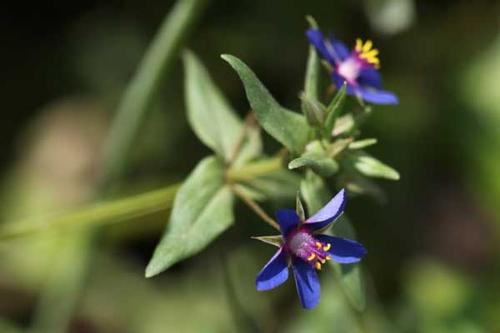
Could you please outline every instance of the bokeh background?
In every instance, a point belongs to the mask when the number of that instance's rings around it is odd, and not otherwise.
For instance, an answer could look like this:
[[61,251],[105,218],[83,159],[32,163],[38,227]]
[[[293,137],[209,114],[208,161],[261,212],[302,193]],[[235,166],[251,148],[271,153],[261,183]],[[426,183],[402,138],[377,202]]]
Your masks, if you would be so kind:
[[[201,254],[183,262],[154,279],[144,279],[144,269],[169,217],[165,211],[99,229],[99,244],[86,244],[85,229],[53,230],[0,242],[0,332],[406,332],[500,332],[500,2],[492,0],[460,1],[369,0],[361,1],[253,1],[211,0],[185,44],[196,52],[242,116],[249,110],[241,83],[228,65],[219,58],[220,53],[233,53],[249,64],[282,104],[298,109],[307,52],[305,14],[312,14],[322,27],[352,45],[356,37],[372,38],[380,50],[385,87],[399,94],[401,104],[395,107],[377,107],[364,133],[380,142],[369,151],[401,172],[401,182],[380,182],[388,197],[382,205],[365,196],[351,200],[346,210],[369,252],[364,262],[369,300],[366,312],[360,316],[345,306],[340,292],[327,273],[323,275],[322,305],[315,311],[300,310],[292,282],[268,294],[254,291],[254,276],[273,250],[249,239],[250,235],[270,233],[247,208],[238,205],[237,224]],[[45,216],[84,205],[92,196],[100,170],[100,153],[112,115],[124,89],[160,23],[173,5],[173,1],[76,1],[22,2],[6,0],[0,6],[2,120],[0,124],[0,224]],[[181,61],[167,77],[137,139],[124,183],[114,195],[119,196],[158,188],[182,179],[208,151],[196,138],[185,120],[182,65]],[[273,141],[266,139],[271,152]]]

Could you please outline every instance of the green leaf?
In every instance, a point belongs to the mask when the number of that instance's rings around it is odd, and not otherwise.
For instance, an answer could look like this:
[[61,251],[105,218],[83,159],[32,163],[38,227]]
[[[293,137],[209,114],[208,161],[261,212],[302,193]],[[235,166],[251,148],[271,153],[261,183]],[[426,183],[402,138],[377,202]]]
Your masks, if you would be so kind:
[[283,239],[281,235],[274,235],[270,236],[255,236],[250,238],[255,239],[274,246],[281,247],[281,246],[283,243]]
[[222,55],[221,57],[230,64],[237,73],[243,83],[246,92],[247,98],[261,126],[273,137],[291,151],[297,153],[302,151],[308,139],[310,131],[304,116],[288,110],[279,105],[273,97],[249,67],[236,57],[229,55]]
[[243,135],[240,147],[236,146],[237,153],[234,157],[231,166],[234,167],[240,167],[244,165],[258,157],[261,156],[263,150],[260,129],[256,123],[254,124],[248,124],[244,127],[244,131]]
[[356,141],[350,143],[348,147],[349,149],[354,150],[361,149],[369,146],[374,145],[377,143],[377,139],[373,138],[367,138],[369,139],[365,139]]
[[325,203],[327,203],[330,198],[330,194],[322,178],[317,175],[309,170],[305,173],[305,178],[301,181],[300,186],[300,192],[306,204],[309,216],[313,215],[313,214],[321,209]]
[[331,135],[333,129],[336,121],[340,113],[345,100],[346,94],[346,83],[344,83],[340,89],[334,97],[331,102],[326,109],[327,115],[325,123],[325,132],[327,135]]
[[175,263],[199,252],[230,226],[234,219],[232,210],[233,202],[233,195],[229,188],[224,185],[224,171],[222,163],[212,156],[202,160],[186,180],[179,190],[175,200],[169,224],[146,269],[146,277],[151,277],[167,269]]
[[373,157],[365,153],[360,152],[355,154],[351,157],[353,166],[357,170],[362,174],[366,176],[372,177],[383,178],[393,180],[399,180],[400,178],[399,174],[396,170]]
[[356,124],[355,120],[352,114],[348,113],[348,114],[342,116],[336,119],[335,123],[334,121],[334,126],[330,134],[334,137],[350,132],[355,128]]
[[[365,289],[365,285],[361,268],[359,264],[340,264],[330,261],[333,266],[341,284],[343,290],[347,298],[351,304],[356,310],[361,311],[365,308],[366,302]],[[355,231],[350,222],[345,215],[344,215],[339,218],[340,222],[336,224],[334,231],[334,235],[345,238],[352,239],[356,239]]]
[[320,153],[316,152],[307,152],[299,157],[291,161],[288,165],[288,169],[294,169],[304,167],[308,167],[312,170],[319,175],[324,177],[328,177],[332,175],[338,171],[338,165],[333,159],[326,156]]
[[188,120],[194,131],[202,142],[212,149],[225,160],[229,161],[234,154],[238,140],[240,139],[243,129],[242,123],[236,114],[212,80],[207,71],[202,64],[192,52],[186,51],[183,56],[186,74],[185,87]]
[[307,63],[305,79],[304,86],[304,94],[310,99],[318,101],[319,91],[320,63],[319,58],[314,47],[310,45],[309,50],[309,54]]
[[300,183],[301,177],[295,173],[287,170],[280,170],[251,179],[246,180],[245,183],[260,193],[261,193],[267,198],[272,198],[273,200],[284,199],[292,199],[295,194]]

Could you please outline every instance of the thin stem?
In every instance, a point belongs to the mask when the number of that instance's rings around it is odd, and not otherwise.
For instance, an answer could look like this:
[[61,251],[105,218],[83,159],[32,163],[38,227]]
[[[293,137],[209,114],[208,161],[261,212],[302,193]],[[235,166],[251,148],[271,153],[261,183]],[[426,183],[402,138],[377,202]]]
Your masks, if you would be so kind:
[[249,197],[243,192],[236,187],[231,185],[231,189],[236,196],[237,196],[250,208],[263,220],[275,229],[280,230],[279,226],[276,221],[269,216],[259,205],[259,204]]
[[278,171],[283,169],[284,153],[280,153],[275,157],[251,163],[236,169],[229,169],[226,174],[227,179],[231,182],[240,181],[250,180],[255,178],[261,175],[268,174],[273,172]]
[[234,147],[234,149],[229,160],[229,165],[232,164],[240,152],[246,137],[248,133],[250,128],[254,126],[258,128],[258,124],[255,117],[254,113],[250,111],[246,116],[244,122],[243,127]]

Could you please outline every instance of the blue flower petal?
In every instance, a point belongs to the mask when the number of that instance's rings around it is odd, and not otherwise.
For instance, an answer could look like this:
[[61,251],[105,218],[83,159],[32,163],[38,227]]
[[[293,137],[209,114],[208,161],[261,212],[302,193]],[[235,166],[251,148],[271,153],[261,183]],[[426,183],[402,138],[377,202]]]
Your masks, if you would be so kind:
[[276,218],[280,227],[282,235],[285,236],[293,229],[297,227],[300,222],[300,218],[297,214],[295,210],[291,209],[279,209],[276,213]]
[[282,247],[276,253],[257,275],[256,282],[256,287],[258,291],[270,290],[280,285],[285,282],[288,278],[288,271],[287,256]]
[[306,34],[308,38],[310,43],[315,47],[320,56],[327,60],[330,64],[336,64],[334,52],[333,48],[328,49],[324,39],[323,35],[320,30],[312,28],[307,30]]
[[378,90],[367,87],[358,87],[357,92],[363,100],[374,104],[391,105],[398,104],[399,101],[396,95],[391,92],[382,90]]
[[323,228],[335,220],[339,216],[341,215],[345,207],[346,203],[346,194],[345,189],[342,189],[327,204],[316,213],[305,221],[304,225],[308,225],[311,230],[317,230]]
[[359,76],[357,82],[358,80],[359,85],[364,86],[372,87],[376,89],[382,89],[382,82],[381,77],[378,70],[374,68],[367,68],[362,70]]
[[342,61],[348,57],[349,57],[350,53],[349,48],[342,42],[334,38],[333,35],[330,35],[330,42],[334,49],[339,61]]
[[334,261],[345,264],[354,263],[359,262],[361,259],[367,252],[363,245],[355,241],[333,236],[323,235],[314,235],[320,242],[326,243],[330,243],[331,247],[328,252],[331,256]]
[[292,266],[296,284],[297,291],[302,305],[306,309],[311,309],[315,307],[319,302],[320,298],[320,284],[319,279],[317,273],[314,268],[310,265],[299,259],[297,259]]

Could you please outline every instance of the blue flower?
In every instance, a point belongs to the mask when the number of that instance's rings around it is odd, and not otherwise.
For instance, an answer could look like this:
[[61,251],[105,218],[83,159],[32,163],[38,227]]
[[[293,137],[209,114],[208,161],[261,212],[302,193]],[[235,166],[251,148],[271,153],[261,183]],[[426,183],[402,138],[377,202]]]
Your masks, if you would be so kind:
[[313,308],[318,304],[320,297],[320,285],[317,272],[327,260],[333,260],[343,264],[356,263],[365,255],[366,249],[359,243],[352,240],[317,233],[323,230],[339,217],[343,212],[346,201],[345,191],[343,188],[334,198],[315,214],[303,222],[293,209],[279,209],[276,216],[280,228],[282,241],[279,249],[271,259],[258,274],[256,280],[256,287],[258,291],[270,290],[282,284],[288,279],[289,271],[289,266],[291,266],[295,280],[297,290],[302,306],[307,309]]
[[331,68],[331,78],[336,87],[339,88],[346,82],[347,86],[347,94],[356,96],[368,102],[376,104],[398,104],[398,99],[396,95],[388,91],[382,90],[382,82],[378,70],[380,66],[380,61],[378,57],[378,50],[373,48],[372,40],[367,40],[364,44],[361,39],[356,39],[356,44],[353,50],[349,51],[345,44],[331,36],[330,38],[326,39],[318,28],[311,28],[306,33],[310,43],[315,47],[320,56],[326,60]]

